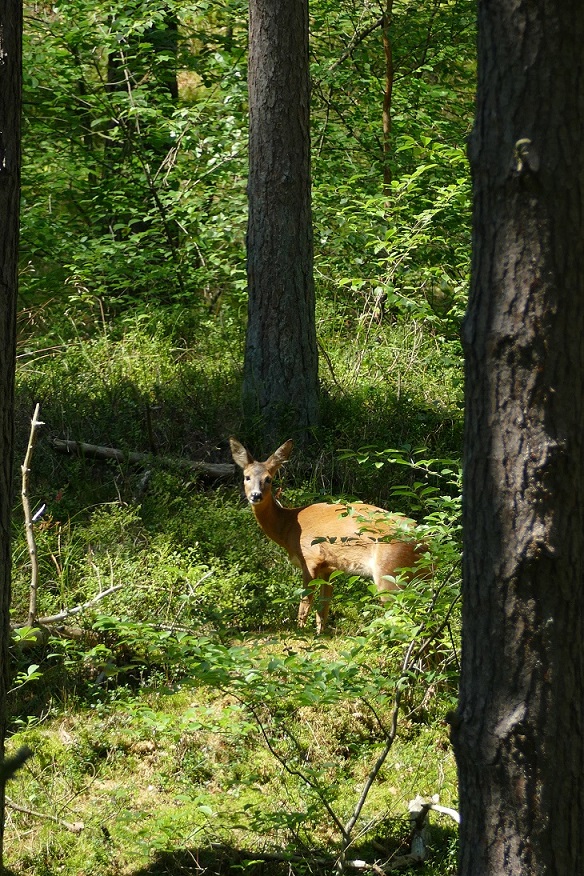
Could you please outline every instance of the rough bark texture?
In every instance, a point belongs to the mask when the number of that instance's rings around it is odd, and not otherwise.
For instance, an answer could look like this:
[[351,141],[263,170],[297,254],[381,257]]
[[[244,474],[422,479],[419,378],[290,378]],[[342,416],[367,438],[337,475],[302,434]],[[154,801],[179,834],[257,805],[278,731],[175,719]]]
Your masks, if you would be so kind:
[[579,0],[557,4],[554,0],[481,0],[479,7],[479,74],[476,122],[469,149],[474,185],[473,258],[471,295],[463,333],[467,386],[465,453],[463,654],[460,705],[453,724],[453,739],[459,767],[461,826],[460,872],[465,876],[557,876],[584,873],[584,586],[584,78],[582,74],[584,7]]
[[247,243],[249,300],[243,397],[246,417],[262,424],[267,448],[291,432],[299,435],[318,420],[318,387],[310,187],[308,12],[306,0],[292,0],[284,4],[277,0],[251,0],[249,34],[249,103],[250,107],[249,158],[249,215]]
[[[20,0],[0,0],[0,758],[4,757],[4,742],[6,726],[6,696],[9,679],[8,643],[10,634],[9,621],[10,591],[10,518],[12,503],[13,422],[17,274],[20,174],[21,43],[22,25],[22,10]],[[2,867],[2,847],[4,820],[4,787],[0,782],[0,871]]]

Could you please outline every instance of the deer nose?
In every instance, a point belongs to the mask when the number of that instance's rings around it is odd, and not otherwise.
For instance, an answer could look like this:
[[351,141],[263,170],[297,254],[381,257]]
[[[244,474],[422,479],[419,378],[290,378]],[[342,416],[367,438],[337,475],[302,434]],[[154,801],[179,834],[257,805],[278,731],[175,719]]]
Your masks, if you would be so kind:
[[255,491],[251,493],[249,498],[251,503],[255,504],[261,501],[262,497],[262,496],[261,492],[257,491]]

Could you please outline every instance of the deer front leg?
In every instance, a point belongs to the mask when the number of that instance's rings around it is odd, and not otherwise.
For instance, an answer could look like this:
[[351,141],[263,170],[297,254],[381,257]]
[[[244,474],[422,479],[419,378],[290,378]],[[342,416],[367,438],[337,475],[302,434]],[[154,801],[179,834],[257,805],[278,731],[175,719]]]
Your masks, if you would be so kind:
[[299,627],[304,627],[314,599],[314,589],[312,591],[303,596],[300,602],[298,613],[298,623]]
[[305,594],[300,603],[298,615],[298,622],[301,627],[305,625],[308,614],[314,601],[317,582],[320,586],[320,590],[317,608],[316,621],[317,635],[323,631],[328,617],[333,588],[328,582],[328,578],[332,570],[325,564],[318,561],[306,562],[302,569]]
[[321,585],[316,614],[316,624],[317,634],[321,634],[324,630],[327,622],[333,591],[333,585],[324,580]]
[[302,574],[305,593],[300,602],[298,612],[298,624],[302,629],[305,625],[312,606],[315,594],[315,589],[313,576],[305,564],[302,568]]

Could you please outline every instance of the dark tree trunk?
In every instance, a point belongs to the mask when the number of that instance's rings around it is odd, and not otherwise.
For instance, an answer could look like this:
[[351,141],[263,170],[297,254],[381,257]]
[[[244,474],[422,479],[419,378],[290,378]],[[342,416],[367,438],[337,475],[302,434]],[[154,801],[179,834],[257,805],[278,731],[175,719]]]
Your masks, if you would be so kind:
[[466,404],[463,591],[463,650],[460,704],[453,722],[453,740],[459,768],[461,823],[460,873],[464,876],[573,876],[584,873],[584,269],[584,81],[582,74],[584,7],[579,0],[557,3],[547,0],[479,0],[479,73],[476,122],[469,149],[474,183],[473,262],[470,300],[463,333],[466,359]]
[[297,434],[316,424],[318,417],[318,363],[316,338],[310,186],[308,11],[306,0],[291,0],[287,4],[271,0],[250,0],[249,50],[250,161],[248,190],[249,216],[247,241],[249,301],[243,397],[246,417],[261,422],[266,440],[270,446],[292,431]]
[[[12,494],[14,399],[14,386],[19,217],[20,175],[21,49],[22,27],[22,9],[20,0],[0,0],[0,759],[4,758],[4,745],[7,717],[7,693],[10,676],[9,666],[11,555],[10,551]],[[0,782],[0,871],[2,867],[4,816],[4,787]]]

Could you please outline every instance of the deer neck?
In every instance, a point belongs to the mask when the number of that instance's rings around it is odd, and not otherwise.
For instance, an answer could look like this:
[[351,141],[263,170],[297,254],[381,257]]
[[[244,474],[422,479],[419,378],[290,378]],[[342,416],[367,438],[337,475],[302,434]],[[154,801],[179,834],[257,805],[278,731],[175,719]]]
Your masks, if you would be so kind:
[[290,527],[296,520],[297,516],[297,509],[287,509],[282,507],[273,497],[271,493],[260,503],[252,506],[254,514],[258,523],[267,536],[278,544],[283,547],[288,548],[288,535]]

